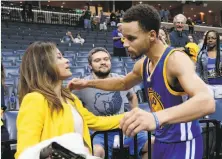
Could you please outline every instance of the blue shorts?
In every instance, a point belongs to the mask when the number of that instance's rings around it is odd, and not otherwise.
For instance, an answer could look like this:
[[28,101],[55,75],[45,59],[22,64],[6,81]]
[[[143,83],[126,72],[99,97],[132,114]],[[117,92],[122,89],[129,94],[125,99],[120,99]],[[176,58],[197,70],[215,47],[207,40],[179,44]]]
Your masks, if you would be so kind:
[[[140,156],[143,147],[148,139],[147,132],[143,131],[137,134],[137,142],[138,154],[138,158],[141,158],[141,154]],[[113,133],[108,133],[108,147],[109,152],[108,154],[110,159],[112,155],[112,150],[114,137],[115,135],[119,135],[119,133],[117,132],[111,132]],[[128,145],[129,147],[130,155],[134,155],[134,138],[132,137],[125,137],[124,140],[124,145]],[[102,145],[100,146],[104,147],[104,135],[102,134],[98,134],[94,137],[93,141],[93,145]]]
[[173,143],[164,143],[157,140],[156,139],[153,147],[153,151],[152,158],[155,159],[202,159],[203,155],[203,142],[202,135],[200,135],[192,140],[183,142]]

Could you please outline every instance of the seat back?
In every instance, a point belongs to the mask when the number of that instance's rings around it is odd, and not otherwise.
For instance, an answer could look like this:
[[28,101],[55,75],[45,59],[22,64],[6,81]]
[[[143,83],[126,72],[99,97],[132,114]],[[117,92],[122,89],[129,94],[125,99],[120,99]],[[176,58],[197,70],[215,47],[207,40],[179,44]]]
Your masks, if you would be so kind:
[[17,140],[17,130],[16,123],[18,112],[19,111],[6,111],[4,114],[3,119],[5,120],[5,124],[4,124],[8,131],[9,135],[9,140]]

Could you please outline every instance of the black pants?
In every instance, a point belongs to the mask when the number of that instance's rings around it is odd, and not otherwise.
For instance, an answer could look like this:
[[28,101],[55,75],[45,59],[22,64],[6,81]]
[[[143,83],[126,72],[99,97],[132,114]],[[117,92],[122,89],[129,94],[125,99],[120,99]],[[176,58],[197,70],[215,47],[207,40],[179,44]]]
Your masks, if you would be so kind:
[[126,49],[124,48],[116,48],[114,47],[113,51],[113,55],[116,56],[126,57],[127,56]]

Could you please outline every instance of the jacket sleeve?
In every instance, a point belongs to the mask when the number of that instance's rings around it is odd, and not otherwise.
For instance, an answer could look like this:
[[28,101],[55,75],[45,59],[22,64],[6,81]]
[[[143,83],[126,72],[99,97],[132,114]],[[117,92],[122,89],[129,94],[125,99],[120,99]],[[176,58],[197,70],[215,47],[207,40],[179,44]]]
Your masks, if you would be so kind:
[[45,119],[44,112],[44,108],[47,104],[45,98],[41,94],[37,93],[30,93],[25,96],[22,101],[21,107],[20,107],[17,119],[17,151],[15,157],[18,158],[21,153],[27,148],[36,144],[40,142],[40,137],[43,129],[44,117]]
[[104,131],[119,128],[120,120],[123,118],[124,114],[102,117],[104,116],[97,116],[90,112],[85,108],[83,106],[80,100],[76,97],[75,98],[75,104],[77,108],[83,117],[85,122],[87,122],[88,127],[93,130],[100,131]]
[[200,78],[201,76],[201,72],[202,68],[201,59],[202,55],[201,57],[202,54],[202,51],[198,54],[197,58],[196,67],[196,73],[197,73]]

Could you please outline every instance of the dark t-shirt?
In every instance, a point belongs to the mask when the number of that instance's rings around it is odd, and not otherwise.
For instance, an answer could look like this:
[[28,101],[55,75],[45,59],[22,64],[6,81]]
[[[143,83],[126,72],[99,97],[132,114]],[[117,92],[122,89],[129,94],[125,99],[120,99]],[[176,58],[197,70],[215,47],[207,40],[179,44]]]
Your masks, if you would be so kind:
[[86,10],[84,15],[84,19],[89,19],[90,21],[91,17],[91,12],[88,10]]
[[110,15],[110,21],[116,21],[116,14],[112,13]]
[[189,41],[188,37],[185,31],[179,32],[175,30],[170,33],[170,38],[171,46],[174,47],[185,47],[185,46]]

